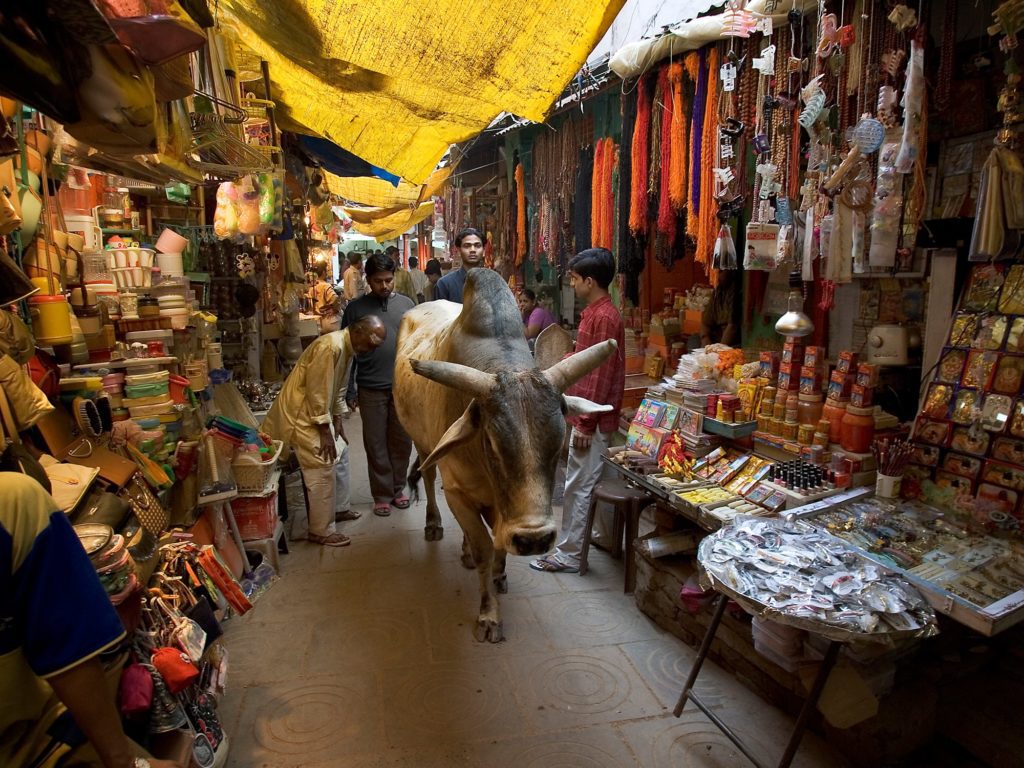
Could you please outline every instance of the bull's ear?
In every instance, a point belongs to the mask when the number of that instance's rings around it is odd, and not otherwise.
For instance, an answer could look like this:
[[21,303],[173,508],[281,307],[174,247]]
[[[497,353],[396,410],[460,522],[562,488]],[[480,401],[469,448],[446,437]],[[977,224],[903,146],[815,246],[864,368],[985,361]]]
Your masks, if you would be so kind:
[[471,439],[477,432],[479,425],[479,408],[475,401],[471,401],[464,413],[448,429],[430,454],[420,464],[420,472],[424,471],[438,462],[448,452]]
[[566,416],[569,417],[583,415],[590,415],[609,412],[613,410],[613,406],[609,405],[595,403],[587,399],[575,396],[565,395],[564,398],[566,406]]

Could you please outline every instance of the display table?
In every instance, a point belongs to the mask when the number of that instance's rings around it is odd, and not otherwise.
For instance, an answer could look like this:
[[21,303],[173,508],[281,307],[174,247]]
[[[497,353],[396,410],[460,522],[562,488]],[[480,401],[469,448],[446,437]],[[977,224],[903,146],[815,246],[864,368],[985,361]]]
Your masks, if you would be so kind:
[[673,713],[678,717],[691,700],[736,747],[758,768],[768,765],[692,690],[710,649],[730,598],[746,611],[829,639],[826,653],[798,716],[785,749],[777,765],[786,768],[791,764],[812,714],[816,708],[843,643],[856,641],[889,644],[936,634],[935,614],[910,583],[891,575],[837,539],[801,523],[743,517],[702,540],[698,553],[702,581],[718,592],[714,613]]

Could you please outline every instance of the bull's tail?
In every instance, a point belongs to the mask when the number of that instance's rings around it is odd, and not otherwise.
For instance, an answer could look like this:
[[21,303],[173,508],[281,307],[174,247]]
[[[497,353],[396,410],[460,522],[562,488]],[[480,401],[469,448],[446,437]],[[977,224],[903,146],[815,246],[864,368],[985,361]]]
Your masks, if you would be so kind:
[[418,503],[420,499],[419,483],[422,477],[420,466],[421,460],[418,453],[407,478],[414,503]]

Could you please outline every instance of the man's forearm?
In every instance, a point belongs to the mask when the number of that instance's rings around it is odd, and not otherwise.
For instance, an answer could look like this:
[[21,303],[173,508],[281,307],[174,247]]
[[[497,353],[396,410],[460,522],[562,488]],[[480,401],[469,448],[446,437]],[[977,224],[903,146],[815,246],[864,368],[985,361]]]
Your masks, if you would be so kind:
[[95,657],[47,680],[59,698],[67,708],[107,768],[131,768],[135,757],[135,751],[123,730],[121,721],[112,696],[108,692],[108,685],[102,665]]

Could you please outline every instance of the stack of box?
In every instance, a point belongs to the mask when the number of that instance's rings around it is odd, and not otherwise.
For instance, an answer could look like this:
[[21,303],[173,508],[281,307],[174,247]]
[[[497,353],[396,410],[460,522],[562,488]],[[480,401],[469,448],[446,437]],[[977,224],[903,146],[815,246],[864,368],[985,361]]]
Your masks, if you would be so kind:
[[801,337],[787,336],[784,346],[779,367],[778,384],[779,391],[799,390],[800,374],[804,363],[805,347]]

